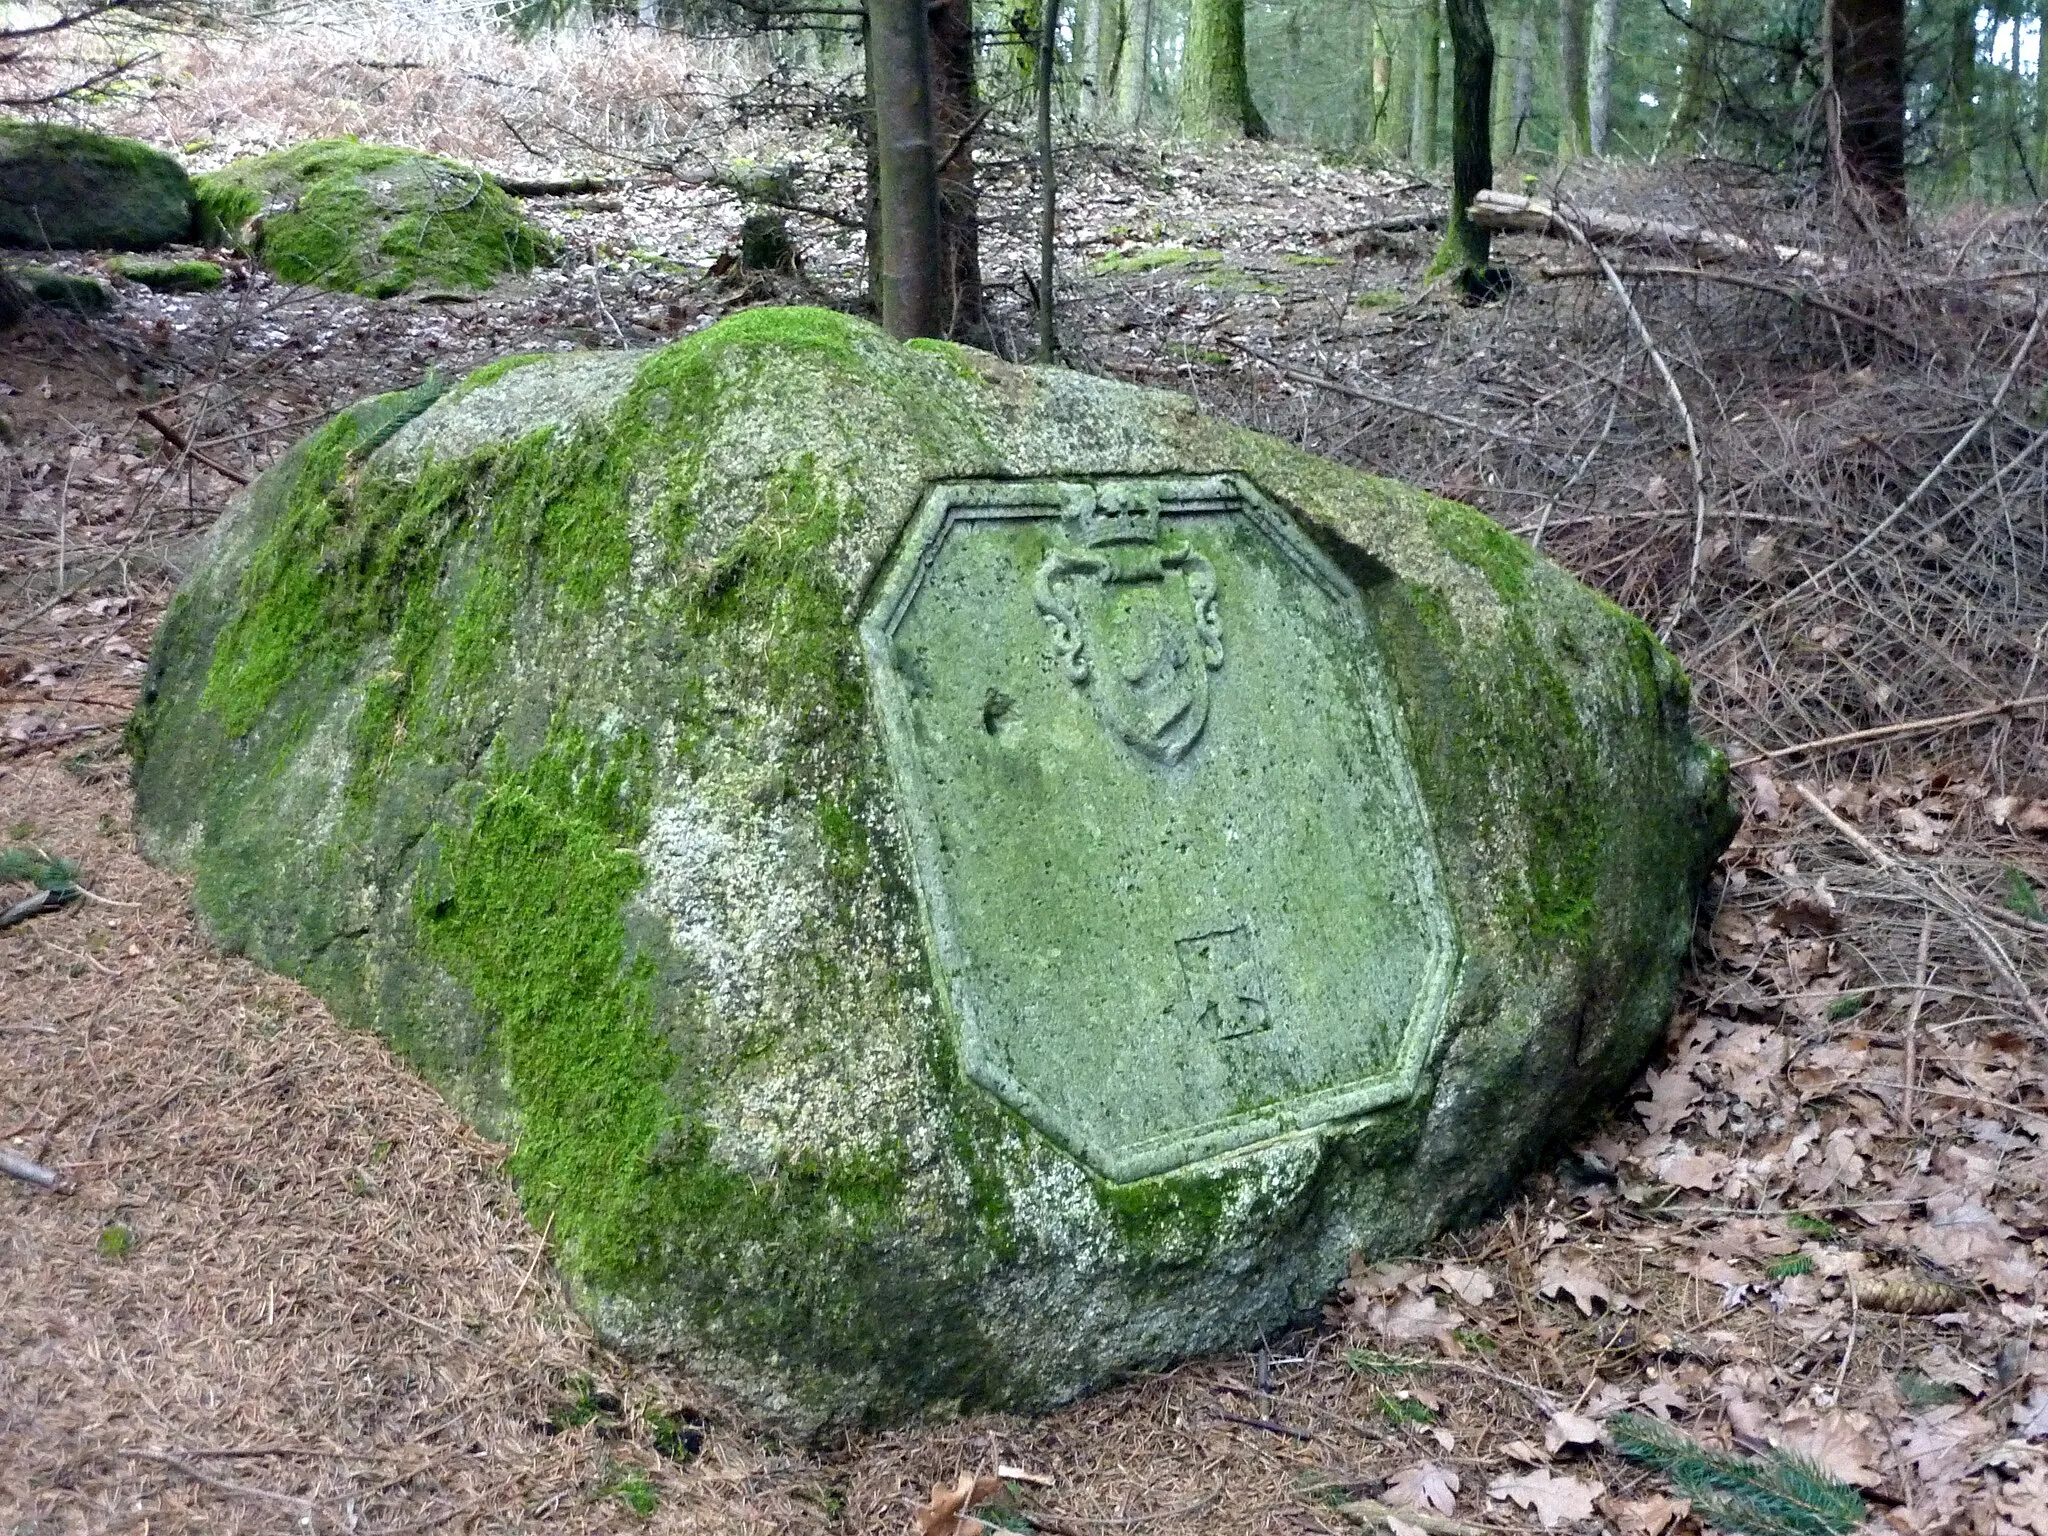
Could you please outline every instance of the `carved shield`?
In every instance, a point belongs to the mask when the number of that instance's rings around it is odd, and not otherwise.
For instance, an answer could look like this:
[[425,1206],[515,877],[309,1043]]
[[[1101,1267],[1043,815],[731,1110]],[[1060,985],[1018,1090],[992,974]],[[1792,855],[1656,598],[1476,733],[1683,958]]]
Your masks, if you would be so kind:
[[1035,583],[1039,610],[1051,621],[1066,676],[1087,692],[1103,725],[1147,757],[1166,764],[1178,763],[1199,739],[1207,723],[1210,704],[1209,673],[1224,662],[1214,571],[1208,561],[1184,543],[1168,546],[1149,540],[1110,543],[1098,548],[1058,549],[1047,555]]

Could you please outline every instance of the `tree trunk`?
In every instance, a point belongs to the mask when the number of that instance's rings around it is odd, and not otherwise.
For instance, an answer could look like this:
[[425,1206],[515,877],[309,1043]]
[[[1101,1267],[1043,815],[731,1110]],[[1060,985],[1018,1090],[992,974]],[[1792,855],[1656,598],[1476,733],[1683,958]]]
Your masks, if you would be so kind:
[[1588,111],[1589,143],[1593,155],[1604,155],[1607,151],[1612,95],[1612,79],[1618,15],[1618,0],[1594,0],[1594,5],[1588,71]]
[[1052,101],[1055,83],[1057,0],[1041,0],[1037,57],[1037,153],[1040,187],[1038,345],[1037,362],[1050,366],[1055,356],[1055,275],[1056,189],[1053,158]]
[[1706,135],[1718,86],[1719,53],[1716,32],[1721,24],[1717,0],[1693,0],[1689,11],[1690,27],[1681,69],[1678,98],[1664,142],[1678,144],[1681,154],[1696,149]]
[[1495,44],[1484,0],[1445,0],[1453,61],[1453,91],[1451,137],[1453,188],[1444,241],[1435,264],[1438,270],[1457,269],[1468,293],[1481,294],[1489,289],[1490,232],[1472,222],[1467,212],[1479,192],[1492,187],[1492,108]]
[[1902,226],[1907,214],[1905,175],[1906,41],[1906,0],[1833,0],[1829,44],[1831,69],[1839,116],[1839,149],[1832,169],[1838,192],[1865,206],[1881,225]]
[[1406,157],[1412,129],[1411,123],[1415,53],[1409,33],[1413,23],[1412,16],[1405,25],[1397,21],[1386,24],[1381,33],[1381,67],[1385,76],[1377,126],[1377,143],[1385,152]]
[[1181,116],[1184,129],[1195,138],[1266,137],[1267,129],[1251,97],[1246,68],[1244,30],[1245,0],[1191,0],[1181,79]]
[[1128,24],[1127,7],[1123,0],[1095,0],[1088,37],[1089,51],[1088,73],[1093,115],[1103,119],[1113,119],[1120,110],[1119,76]]
[[1421,12],[1417,45],[1417,86],[1411,130],[1410,159],[1423,168],[1433,168],[1438,158],[1441,106],[1442,0],[1425,0],[1425,9]]
[[1560,160],[1574,159],[1590,152],[1590,125],[1588,117],[1588,0],[1559,0],[1559,73],[1560,116],[1557,154]]
[[1975,145],[1975,116],[1977,35],[1977,7],[1972,0],[1956,0],[1951,16],[1947,69],[1939,137],[1943,179],[1961,195],[1968,196],[1972,185],[1972,162]]
[[1122,120],[1134,127],[1142,125],[1150,96],[1151,60],[1154,20],[1154,0],[1125,0],[1126,6],[1123,45],[1120,53],[1119,82]]
[[870,87],[877,130],[882,311],[884,328],[899,339],[940,336],[944,310],[943,262],[933,125],[932,41],[924,0],[868,0]]
[[978,197],[973,139],[980,109],[971,0],[931,0],[928,13],[931,38],[934,124],[939,208],[943,294],[940,318],[947,338],[979,345],[986,341],[983,287],[979,263]]
[[1537,20],[1533,4],[1525,4],[1517,23],[1510,120],[1511,124],[1509,155],[1519,154],[1531,119],[1534,101],[1536,56],[1538,47]]

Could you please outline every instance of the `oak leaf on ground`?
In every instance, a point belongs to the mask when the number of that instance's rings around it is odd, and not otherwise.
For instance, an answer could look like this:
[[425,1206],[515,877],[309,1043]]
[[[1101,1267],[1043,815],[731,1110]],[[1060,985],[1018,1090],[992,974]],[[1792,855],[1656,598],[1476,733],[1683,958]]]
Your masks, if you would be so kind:
[[1438,1463],[1422,1462],[1398,1472],[1389,1480],[1383,1496],[1387,1503],[1448,1516],[1453,1512],[1461,1482],[1457,1471]]
[[1569,1474],[1556,1474],[1542,1468],[1495,1479],[1487,1491],[1494,1499],[1507,1499],[1535,1514],[1547,1530],[1563,1522],[1590,1519],[1594,1512],[1595,1501],[1604,1490],[1604,1484],[1582,1480]]

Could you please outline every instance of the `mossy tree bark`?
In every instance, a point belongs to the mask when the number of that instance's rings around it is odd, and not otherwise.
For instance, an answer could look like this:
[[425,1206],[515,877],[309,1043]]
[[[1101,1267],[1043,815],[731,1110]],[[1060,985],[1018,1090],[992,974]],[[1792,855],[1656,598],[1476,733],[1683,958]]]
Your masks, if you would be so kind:
[[1245,0],[1191,0],[1181,82],[1181,116],[1184,129],[1195,137],[1266,137],[1267,128],[1253,101],[1248,81],[1245,44]]
[[1484,0],[1445,0],[1453,58],[1452,151],[1453,189],[1444,242],[1435,264],[1441,270],[1457,270],[1468,292],[1486,288],[1490,263],[1490,233],[1468,218],[1468,210],[1479,191],[1490,188],[1493,180],[1491,111],[1496,47]]
[[1559,0],[1559,75],[1560,115],[1558,155],[1561,160],[1580,157],[1590,152],[1591,142],[1588,95],[1588,0]]
[[1830,8],[1829,58],[1838,115],[1833,170],[1838,194],[1867,210],[1878,226],[1903,227],[1907,213],[1905,174],[1906,49],[1907,37],[1905,0],[1834,0]]
[[0,268],[0,332],[8,329],[19,323],[25,317],[28,307],[28,293],[6,268]]
[[924,0],[867,0],[871,99],[876,122],[883,327],[899,339],[940,335],[944,289],[937,164],[934,143],[932,41]]

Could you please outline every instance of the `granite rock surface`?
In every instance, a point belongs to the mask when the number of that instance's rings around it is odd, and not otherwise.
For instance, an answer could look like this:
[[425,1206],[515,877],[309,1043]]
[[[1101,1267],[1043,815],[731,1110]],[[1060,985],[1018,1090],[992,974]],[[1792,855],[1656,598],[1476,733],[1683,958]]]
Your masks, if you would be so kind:
[[1667,1022],[1705,874],[1733,828],[1722,757],[1690,731],[1685,676],[1644,627],[1466,507],[1336,465],[1205,415],[1183,397],[917,342],[821,310],[752,310],[653,353],[508,358],[458,384],[365,402],[279,461],[225,520],[163,625],[133,736],[139,816],[151,855],[194,873],[196,904],[219,940],[315,987],[343,1017],[380,1031],[512,1153],[510,1169],[581,1303],[617,1345],[665,1354],[800,1429],[1058,1402],[1128,1372],[1249,1340],[1311,1313],[1356,1250],[1389,1255],[1487,1211],[1549,1144],[1623,1088]]

